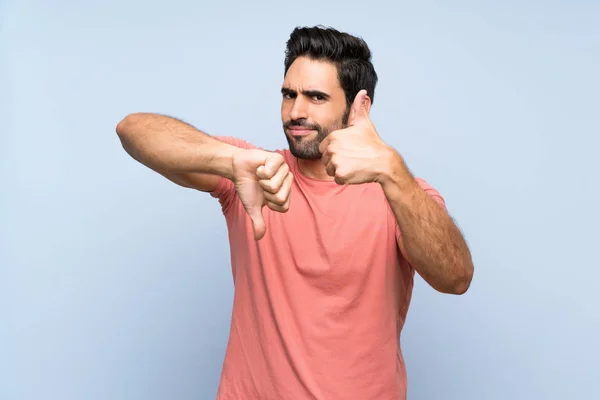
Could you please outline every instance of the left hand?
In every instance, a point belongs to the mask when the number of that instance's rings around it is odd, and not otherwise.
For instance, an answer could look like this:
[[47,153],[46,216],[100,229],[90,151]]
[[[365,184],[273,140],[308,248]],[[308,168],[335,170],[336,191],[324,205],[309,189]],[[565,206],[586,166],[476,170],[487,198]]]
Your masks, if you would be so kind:
[[327,174],[335,178],[335,182],[339,184],[358,184],[376,182],[387,172],[393,150],[382,141],[368,115],[367,104],[367,90],[361,90],[354,99],[347,128],[331,132],[322,142],[319,149],[322,154],[322,161],[326,167]]

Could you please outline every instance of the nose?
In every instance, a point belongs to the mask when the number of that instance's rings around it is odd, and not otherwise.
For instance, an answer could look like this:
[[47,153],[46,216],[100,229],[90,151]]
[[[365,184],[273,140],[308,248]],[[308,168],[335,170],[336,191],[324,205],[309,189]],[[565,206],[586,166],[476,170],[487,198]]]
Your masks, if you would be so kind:
[[303,100],[301,96],[297,96],[294,100],[290,114],[291,119],[294,120],[304,119],[308,118],[307,109],[308,108],[306,102]]

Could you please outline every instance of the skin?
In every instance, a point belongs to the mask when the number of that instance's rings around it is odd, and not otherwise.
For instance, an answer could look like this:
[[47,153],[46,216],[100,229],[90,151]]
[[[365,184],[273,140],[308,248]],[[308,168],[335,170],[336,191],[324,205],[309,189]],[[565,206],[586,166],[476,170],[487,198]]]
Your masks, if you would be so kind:
[[[282,97],[281,116],[285,134],[303,174],[314,179],[333,180],[340,185],[371,183],[379,183],[400,226],[402,237],[398,242],[399,250],[421,276],[436,290],[446,293],[461,294],[466,292],[472,279],[474,267],[468,247],[461,233],[448,213],[426,193],[422,190],[410,172],[400,154],[381,139],[369,116],[371,102],[364,89],[359,92],[348,110],[345,95],[338,81],[336,67],[331,63],[303,58],[297,58],[290,67],[282,85]],[[267,232],[261,210],[266,206],[277,212],[286,212],[292,206],[291,191],[293,177],[288,166],[279,154],[258,149],[246,150],[219,141],[183,122],[167,116],[145,113],[135,113],[127,116],[118,124],[116,130],[124,149],[136,160],[181,186],[209,192],[215,190],[220,176],[232,180],[241,201],[253,224],[255,240],[260,240]],[[300,139],[290,129],[298,126],[314,130]]]
[[[308,135],[295,142],[291,131],[286,130],[286,137],[298,154],[306,153],[309,157],[299,159],[300,170],[306,175],[317,179],[332,180],[341,185],[378,182],[381,186],[398,222],[402,235],[398,242],[399,249],[420,275],[434,288],[443,293],[464,294],[471,283],[474,268],[470,252],[464,238],[451,217],[440,205],[421,189],[399,153],[382,140],[369,116],[370,100],[365,89],[361,90],[355,98],[348,116],[348,124],[343,123],[346,113],[346,99],[337,78],[336,66],[330,63],[302,58],[295,61],[289,69],[283,84],[282,119],[284,123],[296,120],[306,121],[309,126],[321,126],[326,128]],[[315,157],[312,149],[318,144],[321,157]],[[290,90],[296,95],[289,96]],[[325,95],[314,96],[317,92]]]
[[[286,137],[292,154],[297,157],[301,171],[311,178],[326,180],[331,178],[326,174],[321,161],[322,155],[318,145],[333,131],[344,128],[349,117],[345,94],[338,81],[337,68],[332,64],[325,61],[318,61],[303,57],[299,57],[292,64],[288,70],[282,85],[282,95],[281,116]],[[294,131],[288,128],[299,125],[315,131],[305,136],[294,136]]]

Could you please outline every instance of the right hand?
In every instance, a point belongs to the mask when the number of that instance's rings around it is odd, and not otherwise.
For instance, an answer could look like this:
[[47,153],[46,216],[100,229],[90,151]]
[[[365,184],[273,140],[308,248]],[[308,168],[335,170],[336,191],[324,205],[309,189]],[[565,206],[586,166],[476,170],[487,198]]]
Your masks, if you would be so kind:
[[250,149],[237,152],[232,161],[233,182],[239,197],[247,213],[252,221],[255,240],[259,240],[266,234],[266,226],[262,213],[263,206],[267,206],[274,211],[285,212],[289,209],[290,201],[290,193],[293,180],[293,176],[282,155],[278,153],[264,151],[259,149]]

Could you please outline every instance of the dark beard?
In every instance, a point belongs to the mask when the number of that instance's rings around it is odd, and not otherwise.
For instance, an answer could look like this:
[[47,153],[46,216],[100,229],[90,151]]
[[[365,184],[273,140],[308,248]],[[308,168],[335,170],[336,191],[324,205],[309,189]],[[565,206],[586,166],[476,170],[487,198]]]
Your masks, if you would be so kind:
[[326,128],[324,128],[317,124],[310,124],[304,119],[293,120],[289,121],[284,124],[284,131],[291,127],[300,127],[317,131],[317,136],[313,139],[309,139],[305,136],[291,137],[286,134],[285,136],[289,146],[290,152],[297,158],[307,160],[318,160],[322,158],[322,155],[319,150],[319,147],[321,143],[332,131],[346,128],[348,122],[350,107],[348,107],[340,121]]
[[305,136],[292,137],[285,135],[286,139],[287,139],[290,151],[294,156],[300,159],[311,160],[319,160],[322,156],[319,150],[320,143],[325,139],[330,132],[326,131],[319,127],[318,129],[312,128],[317,131],[317,138],[309,139]]

